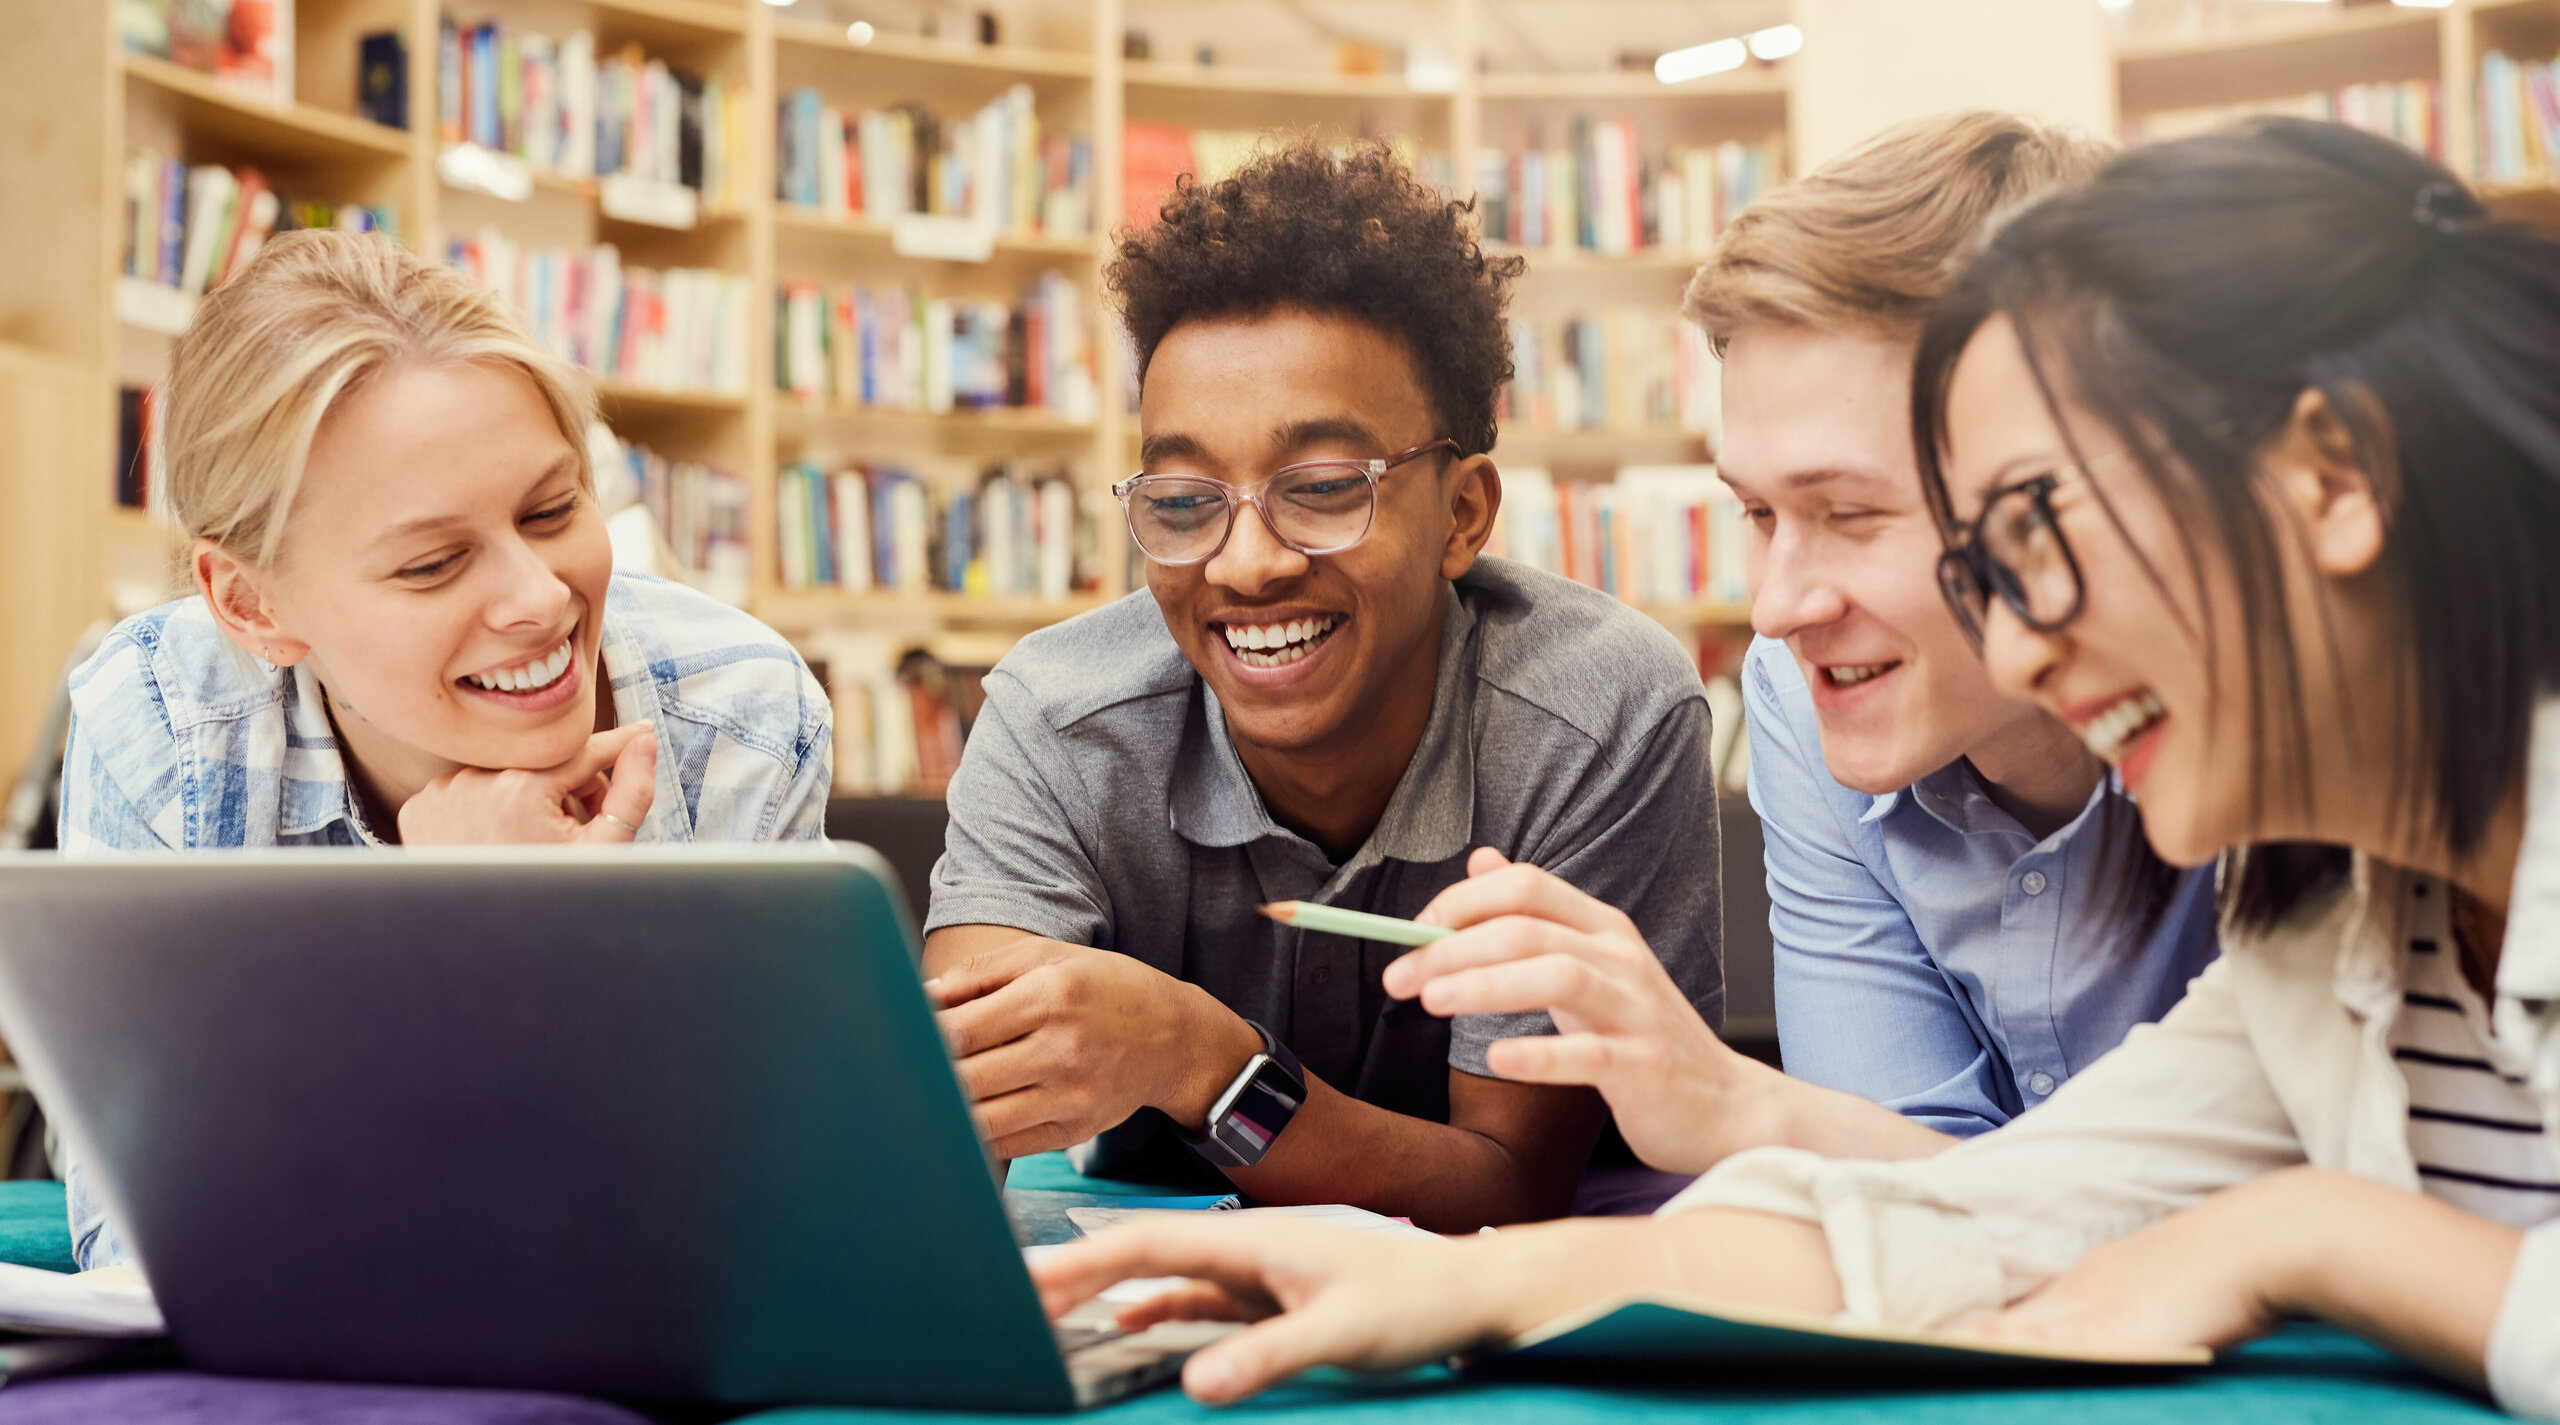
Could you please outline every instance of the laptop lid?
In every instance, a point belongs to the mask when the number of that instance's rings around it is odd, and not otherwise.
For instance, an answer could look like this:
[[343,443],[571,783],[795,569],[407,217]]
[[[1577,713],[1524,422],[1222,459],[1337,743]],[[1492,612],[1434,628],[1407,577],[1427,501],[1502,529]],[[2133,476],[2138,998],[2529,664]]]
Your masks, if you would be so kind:
[[1074,1401],[917,974],[915,937],[889,871],[865,847],[223,851],[78,860],[0,855],[0,1030],[145,1265],[183,1357],[231,1373],[543,1388],[653,1399],[1059,1409]]

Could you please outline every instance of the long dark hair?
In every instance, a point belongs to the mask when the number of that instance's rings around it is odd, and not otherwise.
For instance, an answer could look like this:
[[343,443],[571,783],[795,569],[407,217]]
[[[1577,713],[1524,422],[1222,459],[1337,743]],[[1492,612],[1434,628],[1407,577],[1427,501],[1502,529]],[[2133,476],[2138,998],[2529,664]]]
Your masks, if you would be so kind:
[[[2325,690],[2334,697],[2387,698],[2413,714],[2418,753],[2396,770],[2395,813],[2464,851],[2476,845],[2522,767],[2536,701],[2560,676],[2560,244],[2490,214],[2446,169],[2396,144],[2334,124],[2264,117],[2199,137],[2129,151],[2085,183],[2033,204],[1994,234],[1923,328],[1915,372],[1912,420],[1925,491],[1943,523],[1951,514],[1943,474],[1947,388],[1969,339],[1994,315],[2011,320],[2058,429],[2064,393],[2100,420],[2175,512],[2190,572],[2211,549],[2236,577],[2249,663],[2256,802],[2263,809],[2274,757],[2290,756],[2296,788],[2310,785],[2297,636],[2332,637],[2332,629],[2294,630],[2283,600],[2278,530],[2252,480],[2263,447],[2288,426],[2302,392],[2318,389],[2346,427],[2389,520],[2381,561],[2405,650],[2390,688]],[[2343,877],[2348,855],[2331,847],[2253,847],[2225,886],[2228,908],[2243,925],[2268,925]]]

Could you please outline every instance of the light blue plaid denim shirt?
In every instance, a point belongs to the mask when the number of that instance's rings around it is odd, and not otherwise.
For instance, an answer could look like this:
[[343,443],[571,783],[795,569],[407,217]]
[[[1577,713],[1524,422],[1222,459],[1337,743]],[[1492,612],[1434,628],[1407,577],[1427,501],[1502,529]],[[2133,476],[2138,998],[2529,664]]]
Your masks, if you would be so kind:
[[[200,598],[189,596],[126,619],[71,677],[72,717],[63,776],[59,841],[66,854],[288,846],[381,846],[352,788],[316,683],[306,666],[275,670],[243,653],[223,636]],[[790,644],[754,618],[685,586],[643,575],[617,572],[607,592],[602,644],[618,725],[652,720],[659,746],[656,799],[636,838],[645,842],[821,840],[833,762],[831,705]],[[83,1269],[128,1259],[101,1201],[75,1163],[65,1170],[75,1257]]]

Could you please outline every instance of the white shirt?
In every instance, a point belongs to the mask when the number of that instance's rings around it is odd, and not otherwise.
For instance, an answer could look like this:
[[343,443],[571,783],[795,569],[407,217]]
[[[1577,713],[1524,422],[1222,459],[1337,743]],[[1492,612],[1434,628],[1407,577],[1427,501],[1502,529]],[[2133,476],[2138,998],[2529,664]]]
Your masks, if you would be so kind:
[[[1763,1148],[1731,1157],[1662,1209],[1664,1215],[1704,1206],[1746,1208],[1818,1222],[1825,1228],[1851,1322],[1907,1327],[1943,1327],[1992,1312],[2040,1287],[2096,1245],[2121,1237],[2224,1188],[2305,1161],[2412,1191],[2424,1190],[2412,1148],[2409,1083],[2392,1051],[2403,1009],[2414,874],[2359,856],[2350,884],[2264,932],[2223,928],[2224,956],[2198,977],[2183,1001],[2010,1125],[1924,1160],[1896,1163],[1827,1160],[1799,1149]],[[2540,1166],[2560,1177],[2550,1149],[2560,1137],[2560,700],[2536,715],[2527,792],[2527,819],[2485,1056],[2521,1084],[2545,1132]],[[2489,1342],[2486,1376],[2499,1405],[2517,1414],[2560,1420],[2560,1220],[2527,1231]]]

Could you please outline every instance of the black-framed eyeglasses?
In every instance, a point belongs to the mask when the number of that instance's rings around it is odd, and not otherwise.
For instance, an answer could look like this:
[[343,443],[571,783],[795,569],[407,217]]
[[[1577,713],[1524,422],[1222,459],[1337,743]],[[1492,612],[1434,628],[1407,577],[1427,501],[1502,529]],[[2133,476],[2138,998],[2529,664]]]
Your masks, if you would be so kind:
[[1140,473],[1111,487],[1122,504],[1133,540],[1151,560],[1173,566],[1195,564],[1216,557],[1233,531],[1238,505],[1252,504],[1279,543],[1310,557],[1341,552],[1364,539],[1375,519],[1377,482],[1390,470],[1434,452],[1462,453],[1456,441],[1443,437],[1390,457],[1309,461],[1285,466],[1254,486],[1240,487],[1209,477],[1177,473]]
[[2067,471],[2056,470],[1995,492],[1975,520],[1951,529],[1936,571],[1941,592],[1958,622],[1977,649],[1983,647],[1990,600],[1994,593],[2029,628],[2046,634],[2058,631],[2079,616],[2086,596],[2081,569],[2056,519],[2051,496]]

